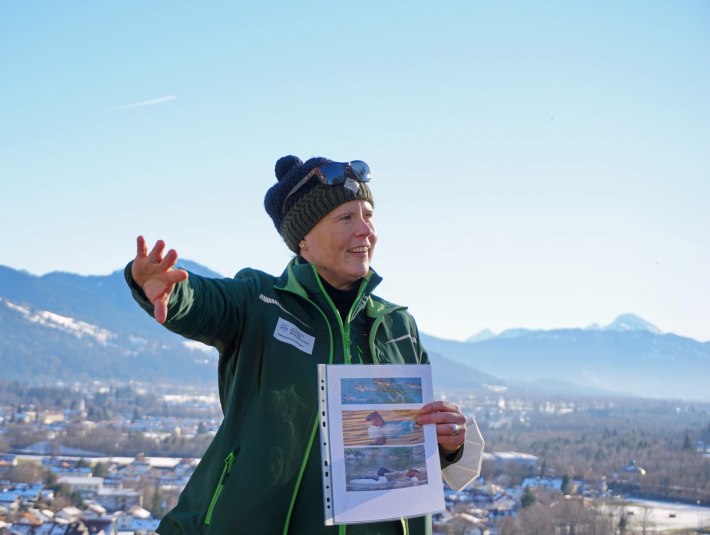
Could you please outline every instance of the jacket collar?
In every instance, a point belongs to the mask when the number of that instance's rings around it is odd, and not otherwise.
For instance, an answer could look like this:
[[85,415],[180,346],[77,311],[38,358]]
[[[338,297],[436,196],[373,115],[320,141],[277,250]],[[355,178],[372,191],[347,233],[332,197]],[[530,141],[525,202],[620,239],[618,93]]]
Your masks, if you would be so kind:
[[[305,262],[299,262],[298,257],[294,257],[289,263],[282,274],[277,280],[274,288],[287,291],[308,299],[323,292],[315,266]],[[388,312],[395,308],[403,308],[384,302],[372,300],[371,294],[383,279],[371,267],[368,273],[362,280],[360,291],[363,298],[367,299],[366,312],[368,316],[375,317]]]

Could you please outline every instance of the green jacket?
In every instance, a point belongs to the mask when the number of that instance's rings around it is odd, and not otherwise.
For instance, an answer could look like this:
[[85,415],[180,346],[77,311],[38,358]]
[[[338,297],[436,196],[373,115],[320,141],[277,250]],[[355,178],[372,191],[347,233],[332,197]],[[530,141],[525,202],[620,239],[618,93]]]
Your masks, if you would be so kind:
[[[191,274],[188,280],[177,285],[169,301],[167,328],[188,338],[213,346],[219,350],[218,382],[224,420],[181,495],[176,507],[164,517],[157,531],[162,534],[325,534],[345,531],[349,534],[430,533],[431,517],[342,527],[324,527],[318,428],[317,363],[418,364],[429,363],[413,319],[406,309],[371,295],[381,279],[373,270],[364,278],[348,317],[342,321],[312,265],[292,260],[279,278],[253,269],[243,269],[232,279],[210,279]],[[154,308],[130,276],[130,263],[125,273],[135,299],[151,315]]]

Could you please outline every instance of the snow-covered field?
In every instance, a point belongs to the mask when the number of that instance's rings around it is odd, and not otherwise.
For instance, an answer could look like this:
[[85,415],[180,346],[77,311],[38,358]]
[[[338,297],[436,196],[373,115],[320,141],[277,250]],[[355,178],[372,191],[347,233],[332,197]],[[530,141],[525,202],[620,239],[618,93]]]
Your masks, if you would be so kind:
[[625,511],[628,522],[627,527],[635,533],[641,533],[645,527],[646,533],[672,533],[682,529],[697,529],[701,527],[706,529],[710,528],[710,507],[679,503],[644,500],[628,499],[616,504],[610,503],[606,506],[611,509],[621,508]]

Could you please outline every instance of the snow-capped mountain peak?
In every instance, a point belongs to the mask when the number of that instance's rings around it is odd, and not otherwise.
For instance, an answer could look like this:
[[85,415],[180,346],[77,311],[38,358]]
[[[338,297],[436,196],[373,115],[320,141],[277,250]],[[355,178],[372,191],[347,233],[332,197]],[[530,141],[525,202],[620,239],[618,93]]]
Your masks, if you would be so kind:
[[480,342],[495,337],[497,334],[490,329],[486,328],[474,335],[465,340],[467,342]]
[[648,331],[654,334],[662,334],[662,331],[652,324],[634,314],[628,313],[619,315],[616,319],[606,326],[602,327],[601,330],[628,331]]

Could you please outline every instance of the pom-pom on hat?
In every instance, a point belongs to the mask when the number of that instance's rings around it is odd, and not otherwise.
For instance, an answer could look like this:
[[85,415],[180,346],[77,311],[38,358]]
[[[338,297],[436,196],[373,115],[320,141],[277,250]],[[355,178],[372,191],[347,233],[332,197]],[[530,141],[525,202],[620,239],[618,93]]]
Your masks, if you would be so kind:
[[299,243],[312,228],[327,214],[340,205],[353,200],[366,200],[374,206],[373,198],[367,183],[359,182],[357,191],[338,185],[330,186],[322,184],[315,175],[289,197],[294,187],[312,170],[332,161],[321,157],[312,158],[304,162],[294,155],[281,157],[275,164],[275,174],[278,182],[267,191],[264,201],[264,205],[276,228],[292,252],[299,253]]

